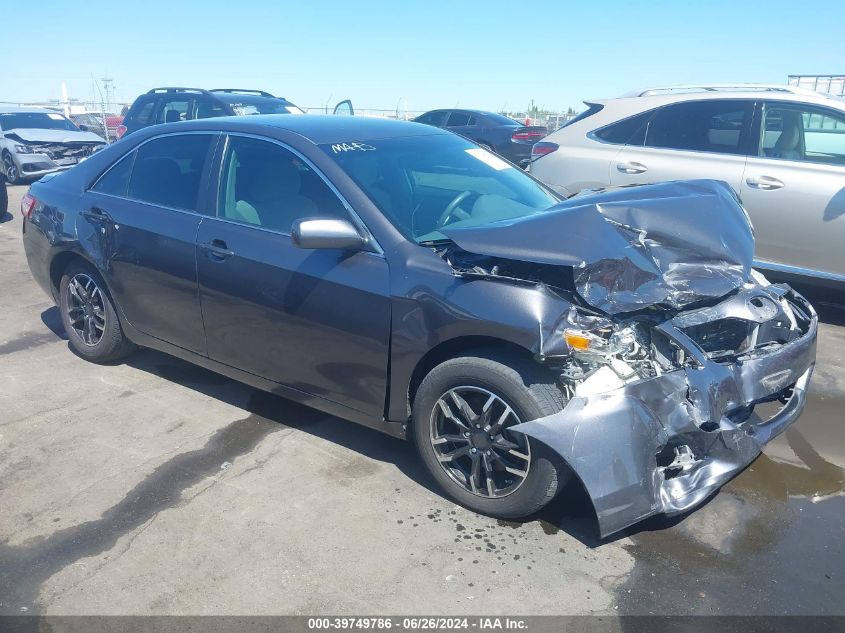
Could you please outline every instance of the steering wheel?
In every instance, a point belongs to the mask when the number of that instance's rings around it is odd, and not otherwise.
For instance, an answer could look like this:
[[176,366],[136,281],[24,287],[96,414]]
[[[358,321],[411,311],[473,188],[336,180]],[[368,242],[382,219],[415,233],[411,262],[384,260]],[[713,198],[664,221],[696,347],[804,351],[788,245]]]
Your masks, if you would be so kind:
[[453,214],[459,220],[470,218],[470,213],[458,208],[460,204],[472,194],[472,191],[467,190],[457,195],[447,206],[439,218],[436,227],[443,227],[448,221]]

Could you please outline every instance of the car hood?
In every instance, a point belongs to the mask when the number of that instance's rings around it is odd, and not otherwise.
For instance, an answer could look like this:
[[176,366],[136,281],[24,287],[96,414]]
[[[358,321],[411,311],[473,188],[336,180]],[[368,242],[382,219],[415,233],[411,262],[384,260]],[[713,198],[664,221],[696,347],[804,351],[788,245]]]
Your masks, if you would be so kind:
[[439,230],[461,249],[476,254],[531,263],[571,267],[577,292],[587,303],[609,314],[630,312],[656,305],[677,309],[702,300],[721,297],[748,282],[753,260],[754,236],[749,218],[731,187],[724,182],[711,180],[692,180],[616,188],[577,195],[541,214],[474,227],[447,227]]
[[16,128],[5,132],[5,136],[17,140],[25,142],[42,143],[87,143],[91,142],[102,143],[103,139],[95,134],[90,132],[51,129],[29,128]]

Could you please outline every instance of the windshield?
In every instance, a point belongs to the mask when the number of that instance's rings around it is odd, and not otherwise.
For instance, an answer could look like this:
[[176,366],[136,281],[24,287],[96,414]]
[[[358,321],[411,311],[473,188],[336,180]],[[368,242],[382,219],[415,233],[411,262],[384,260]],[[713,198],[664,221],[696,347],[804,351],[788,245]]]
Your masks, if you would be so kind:
[[24,112],[26,113],[0,113],[0,129],[5,130],[9,130],[25,128],[34,129],[52,129],[74,131],[78,131],[77,127],[62,115],[57,113]]
[[438,134],[358,142],[353,141],[322,145],[323,150],[339,164],[404,235],[418,244],[445,239],[439,229],[446,226],[474,226],[541,213],[559,201],[554,195],[522,171],[489,152],[456,135]]
[[279,99],[261,98],[256,99],[248,99],[228,101],[228,103],[236,115],[280,114],[302,114],[303,112],[300,108],[284,100]]

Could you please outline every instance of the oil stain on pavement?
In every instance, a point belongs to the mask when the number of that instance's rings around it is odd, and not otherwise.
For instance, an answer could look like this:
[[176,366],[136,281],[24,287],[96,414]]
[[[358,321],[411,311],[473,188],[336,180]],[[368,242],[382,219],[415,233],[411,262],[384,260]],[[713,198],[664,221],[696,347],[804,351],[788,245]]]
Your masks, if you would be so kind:
[[249,454],[267,435],[289,428],[276,421],[277,415],[269,413],[271,408],[278,408],[278,399],[261,392],[255,392],[247,405],[250,415],[231,423],[215,432],[200,449],[177,455],[159,466],[137,485],[119,502],[104,512],[100,518],[61,530],[45,538],[16,547],[0,544],[0,614],[19,614],[23,608],[33,612],[41,584],[61,570],[81,559],[98,555],[111,549],[119,539],[135,530],[163,510],[177,506],[183,502],[182,493],[205,478],[219,472],[222,464],[233,462],[237,457]]

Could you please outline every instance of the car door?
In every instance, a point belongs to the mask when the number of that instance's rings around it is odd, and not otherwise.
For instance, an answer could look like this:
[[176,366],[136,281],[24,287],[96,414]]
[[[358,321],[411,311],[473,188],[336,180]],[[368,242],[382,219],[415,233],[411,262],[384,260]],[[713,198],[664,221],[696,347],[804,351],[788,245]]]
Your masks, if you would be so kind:
[[209,133],[166,134],[147,141],[125,156],[101,176],[82,198],[83,210],[77,228],[79,239],[105,276],[109,288],[126,319],[141,332],[199,354],[206,353],[196,274],[196,234],[207,202],[204,195],[207,188],[208,164],[219,135]]
[[211,359],[309,394],[313,394],[380,418],[384,409],[390,329],[390,303],[388,265],[382,254],[324,249],[301,249],[292,244],[289,231],[295,219],[310,217],[338,217],[350,219],[350,211],[314,167],[298,153],[277,142],[248,136],[230,135],[223,153],[216,218],[204,218],[198,233],[198,270],[202,309]]
[[680,179],[708,178],[725,181],[738,191],[741,184],[751,127],[754,103],[750,100],[730,99],[715,99],[680,102],[664,106],[643,119],[643,123],[611,161],[609,172],[611,185],[641,184]]
[[749,158],[745,169],[740,194],[755,227],[757,258],[768,266],[796,268],[798,273],[817,275],[837,275],[845,281],[845,130],[845,112],[828,108],[791,102],[765,101],[761,106],[759,134],[754,155]]

